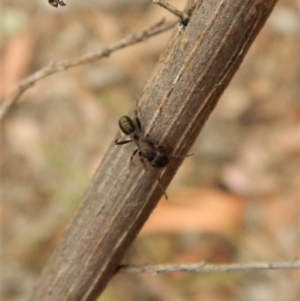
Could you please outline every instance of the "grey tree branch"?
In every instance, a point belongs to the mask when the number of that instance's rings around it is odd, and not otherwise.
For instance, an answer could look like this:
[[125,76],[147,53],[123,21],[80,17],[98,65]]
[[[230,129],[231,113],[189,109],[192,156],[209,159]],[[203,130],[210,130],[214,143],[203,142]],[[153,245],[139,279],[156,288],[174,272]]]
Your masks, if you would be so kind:
[[[190,0],[188,6],[193,8],[189,22],[185,28],[175,30],[150,79],[137,106],[142,128],[154,142],[167,148],[170,155],[186,155],[215,106],[219,98],[237,70],[253,41],[274,7],[276,0]],[[163,193],[156,181],[160,171],[153,168],[144,169],[138,160],[129,168],[129,159],[134,149],[134,145],[115,146],[113,140],[117,137],[112,137],[112,142],[64,236],[52,255],[29,299],[48,301],[95,300],[115,273],[125,253]],[[183,158],[173,158],[161,174],[160,182],[166,188],[182,162]]]
[[172,28],[176,23],[175,21],[166,23],[164,21],[160,21],[160,22],[141,32],[129,35],[99,50],[87,53],[83,55],[74,58],[57,61],[49,62],[46,66],[27,77],[17,84],[12,92],[0,105],[0,121],[3,119],[19,98],[24,92],[38,81],[46,77],[59,72],[64,71],[72,67],[93,62],[107,56],[116,51],[135,44],[142,42],[151,37],[168,30]]
[[207,273],[218,273],[223,272],[242,271],[265,270],[300,269],[300,261],[294,261],[267,262],[238,263],[226,264],[211,264],[204,262],[197,263],[191,264],[177,264],[155,265],[132,265],[128,266],[124,265],[120,265],[118,272],[123,273],[140,273],[144,272],[149,273],[159,273],[182,272]]

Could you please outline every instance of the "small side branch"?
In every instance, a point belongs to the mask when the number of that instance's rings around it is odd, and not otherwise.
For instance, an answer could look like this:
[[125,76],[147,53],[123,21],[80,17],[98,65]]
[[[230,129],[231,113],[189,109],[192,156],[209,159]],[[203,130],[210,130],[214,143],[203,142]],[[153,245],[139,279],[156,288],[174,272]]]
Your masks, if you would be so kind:
[[72,67],[93,62],[107,56],[116,51],[138,43],[144,41],[149,38],[158,34],[166,31],[170,29],[176,25],[176,22],[171,22],[165,23],[163,20],[158,23],[145,30],[138,33],[128,35],[124,38],[117,41],[97,51],[91,52],[85,54],[74,58],[57,61],[53,61],[49,63],[46,66],[27,77],[20,82],[16,86],[10,95],[1,103],[0,108],[0,122],[13,106],[21,95],[29,88],[41,79],[51,75],[68,69]]
[[189,19],[189,15],[188,14],[181,11],[177,9],[173,6],[164,0],[151,0],[156,4],[157,4],[170,12],[179,18],[181,23],[184,25],[187,25]]
[[264,270],[287,269],[300,269],[300,260],[296,260],[294,261],[289,261],[264,263],[250,263],[216,264],[210,264],[203,262],[192,264],[180,264],[154,265],[150,266],[146,265],[132,265],[128,266],[124,265],[120,265],[118,272],[121,273],[142,273],[142,272],[155,274],[159,273],[182,272],[207,273],[216,273],[223,272],[242,271]]

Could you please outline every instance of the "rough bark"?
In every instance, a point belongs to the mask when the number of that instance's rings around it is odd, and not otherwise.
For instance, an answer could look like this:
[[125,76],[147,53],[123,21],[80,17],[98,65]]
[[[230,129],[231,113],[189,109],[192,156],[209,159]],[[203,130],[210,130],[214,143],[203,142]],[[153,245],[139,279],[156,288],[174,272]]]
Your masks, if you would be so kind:
[[[149,137],[159,144],[168,147],[170,154],[185,155],[193,144],[205,122],[214,108],[219,98],[237,70],[250,46],[274,7],[276,0],[191,0],[188,5],[194,6],[188,25],[180,30],[176,28],[138,103],[138,113],[144,132],[151,133]],[[76,213],[63,237],[46,266],[29,300],[45,300],[49,301],[66,300],[95,300],[116,271],[126,251],[163,193],[157,183],[158,170],[151,168],[144,170],[137,157],[130,169],[128,163],[134,147],[131,143],[123,146],[115,146],[113,140],[117,137],[112,137],[112,142],[103,161],[97,171]],[[165,188],[174,176],[183,159],[174,157],[162,174],[161,182]]]

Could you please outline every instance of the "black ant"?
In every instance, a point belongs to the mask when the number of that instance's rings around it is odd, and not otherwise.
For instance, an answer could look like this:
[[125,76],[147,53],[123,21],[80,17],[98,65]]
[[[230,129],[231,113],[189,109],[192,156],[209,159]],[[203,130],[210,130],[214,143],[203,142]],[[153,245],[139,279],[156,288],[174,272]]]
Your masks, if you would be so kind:
[[[146,169],[145,159],[153,168],[164,168],[169,164],[170,160],[173,156],[168,156],[166,148],[158,145],[148,138],[149,134],[144,137],[142,134],[142,129],[140,121],[137,116],[137,112],[135,110],[135,121],[128,116],[122,116],[119,120],[119,126],[123,133],[131,137],[131,139],[127,140],[115,140],[115,145],[120,145],[129,143],[134,141],[137,146],[137,148],[133,153],[130,159],[131,164],[132,163],[134,156],[138,153],[141,161],[145,168]],[[166,199],[168,199],[167,195],[161,183],[157,180],[158,183],[164,193]],[[191,155],[187,155],[186,157]]]
[[141,162],[145,165],[144,159],[153,167],[158,168],[163,168],[169,163],[169,159],[164,148],[160,146],[156,146],[152,141],[148,139],[148,134],[145,138],[141,136],[141,125],[140,120],[136,117],[134,122],[131,118],[127,116],[122,116],[119,121],[119,126],[123,133],[130,136],[131,140],[126,140],[120,141],[116,140],[114,144],[119,145],[125,144],[131,142],[135,142],[138,148],[134,151],[130,159],[132,163],[134,155],[138,152]]

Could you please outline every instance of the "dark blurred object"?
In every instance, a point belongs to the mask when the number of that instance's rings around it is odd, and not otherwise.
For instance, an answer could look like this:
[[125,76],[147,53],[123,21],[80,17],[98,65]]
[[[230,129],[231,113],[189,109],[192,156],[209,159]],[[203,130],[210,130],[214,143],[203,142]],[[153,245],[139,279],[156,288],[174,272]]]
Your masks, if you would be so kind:
[[49,4],[55,7],[58,7],[58,5],[62,6],[66,6],[66,5],[63,1],[59,0],[48,0]]

